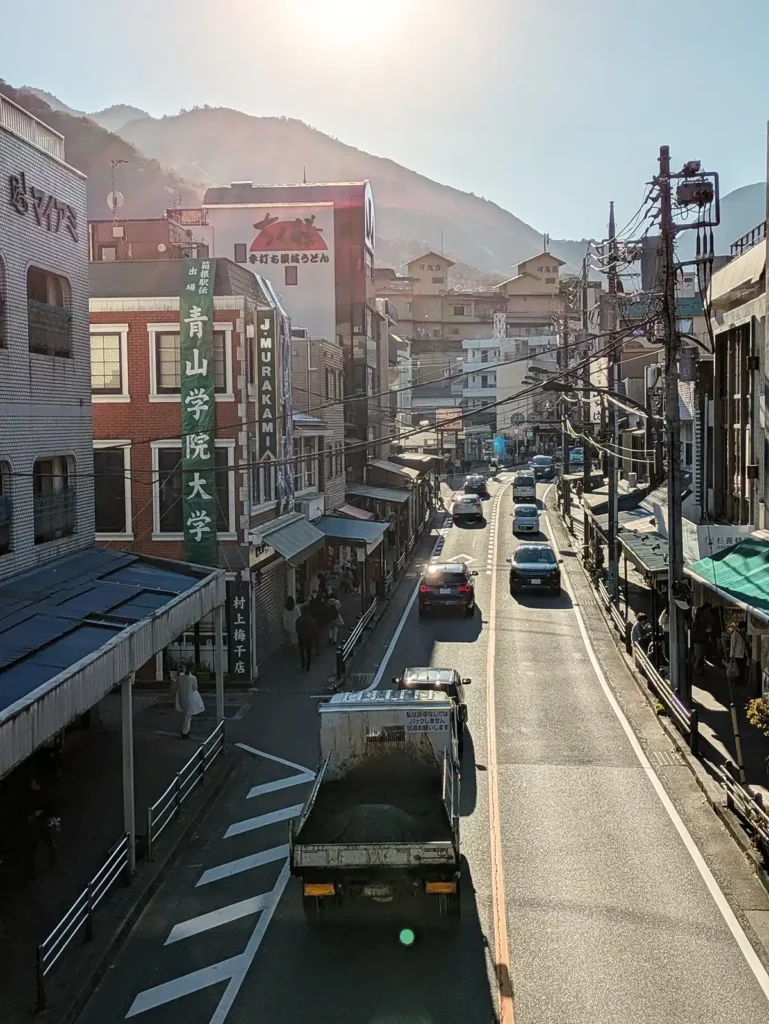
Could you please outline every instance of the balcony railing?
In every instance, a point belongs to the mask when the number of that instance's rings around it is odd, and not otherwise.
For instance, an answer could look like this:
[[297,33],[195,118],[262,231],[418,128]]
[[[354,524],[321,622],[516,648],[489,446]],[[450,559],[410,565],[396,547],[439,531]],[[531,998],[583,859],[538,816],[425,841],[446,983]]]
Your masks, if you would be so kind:
[[763,241],[766,237],[766,221],[763,221],[732,243],[730,247],[730,252],[732,256],[739,256],[749,249]]
[[71,315],[68,309],[30,299],[28,303],[28,331],[30,352],[48,355],[69,357],[71,353]]
[[0,555],[7,553],[11,547],[11,533],[12,511],[11,502],[10,497],[0,496]]
[[34,533],[35,543],[43,543],[73,534],[75,529],[75,489],[66,487],[60,490],[43,495],[34,496]]

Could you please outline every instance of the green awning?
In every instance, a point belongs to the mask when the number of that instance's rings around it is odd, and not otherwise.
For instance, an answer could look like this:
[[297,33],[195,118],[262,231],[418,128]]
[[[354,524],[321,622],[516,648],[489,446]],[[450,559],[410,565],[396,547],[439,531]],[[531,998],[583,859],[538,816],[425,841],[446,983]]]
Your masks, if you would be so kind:
[[712,557],[704,558],[686,568],[686,573],[730,602],[769,621],[769,542],[750,536],[735,546]]

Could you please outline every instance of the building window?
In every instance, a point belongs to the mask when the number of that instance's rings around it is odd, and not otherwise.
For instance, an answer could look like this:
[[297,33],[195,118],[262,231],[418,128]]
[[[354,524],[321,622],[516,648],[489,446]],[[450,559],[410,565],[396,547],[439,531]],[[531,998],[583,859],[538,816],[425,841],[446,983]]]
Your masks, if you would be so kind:
[[334,470],[334,452],[332,444],[328,444],[325,448],[324,463],[324,474],[325,480],[329,480],[335,475]]
[[252,503],[256,506],[272,502],[276,500],[277,487],[276,483],[277,469],[274,464],[264,463],[252,469]]
[[341,443],[337,443],[335,451],[335,475],[337,476],[343,474],[345,470],[344,463],[344,445]]
[[693,446],[692,442],[685,442],[684,449],[684,465],[691,468],[693,456]]
[[91,333],[91,382],[92,392],[102,394],[117,394],[122,393],[121,339],[119,334],[97,334]]
[[99,447],[97,441],[94,452],[94,483],[95,527],[96,533],[102,536],[117,539],[131,539],[130,443],[109,441],[110,447]]
[[7,308],[7,294],[4,262],[0,256],[0,349],[7,347],[8,343]]
[[485,390],[488,386],[488,375],[484,374],[482,375],[481,376],[481,388]]
[[30,352],[46,355],[65,357],[71,356],[71,323],[69,282],[64,278],[35,267],[30,267],[27,272],[28,335]]
[[75,532],[75,494],[73,476],[73,460],[68,455],[35,460],[33,471],[34,541],[39,544],[71,535]]
[[442,276],[433,276],[432,279],[432,283],[435,284],[441,284],[445,283],[445,278]]
[[453,305],[453,316],[463,316],[468,315],[468,308],[464,305]]
[[107,246],[101,245],[99,251],[100,257],[100,261],[105,262],[114,262],[117,258],[117,250],[115,246]]
[[296,286],[298,283],[298,267],[290,265],[284,267],[285,273],[285,286]]
[[247,247],[245,243],[234,243],[234,260],[236,263],[243,264],[247,264]]
[[[151,330],[154,353],[154,366],[155,386],[152,391],[156,395],[181,395],[180,379],[180,336],[178,330]],[[214,391],[219,394],[230,394],[231,369],[229,355],[229,332],[214,330],[213,335],[214,359]]]
[[450,330],[450,334],[453,335],[459,335],[460,331],[458,327],[452,327]]
[[406,312],[411,313],[413,308],[413,304],[412,301],[406,301],[405,306]]
[[556,278],[554,277],[545,277],[545,283],[550,284],[556,284]]
[[295,437],[293,444],[293,454],[294,490],[296,494],[316,488],[318,484],[318,466],[320,450],[320,437]]
[[12,517],[11,494],[11,477],[10,464],[5,461],[0,461],[0,556],[7,553],[11,550],[12,538]]
[[[157,534],[183,534],[182,463],[181,445],[173,447],[153,446],[155,465],[154,497],[156,505],[155,524]],[[234,493],[234,473],[230,466],[230,452],[235,452],[231,445],[222,445],[217,442],[215,449],[215,488],[217,507],[217,534],[230,534],[231,530],[231,497]]]
[[336,372],[327,367],[325,371],[326,395],[326,399],[334,399],[337,397],[336,392]]

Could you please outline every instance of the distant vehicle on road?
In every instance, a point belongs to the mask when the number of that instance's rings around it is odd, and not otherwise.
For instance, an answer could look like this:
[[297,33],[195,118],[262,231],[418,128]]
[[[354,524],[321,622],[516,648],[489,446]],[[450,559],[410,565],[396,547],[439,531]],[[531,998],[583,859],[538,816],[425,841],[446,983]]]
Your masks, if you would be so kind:
[[475,494],[468,494],[461,490],[454,495],[451,505],[451,514],[454,522],[458,522],[463,520],[476,521],[482,521],[484,517],[483,509],[481,499]]
[[469,570],[464,563],[445,563],[433,564],[426,566],[420,578],[418,594],[418,613],[421,618],[430,611],[438,609],[462,609],[468,617],[473,616],[475,609],[475,598],[473,578],[478,572]]
[[513,502],[519,502],[528,501],[536,499],[536,480],[534,474],[530,469],[517,472],[513,482]]
[[569,463],[570,467],[581,468],[584,464],[584,452],[582,447],[578,447],[570,450],[569,455]]
[[474,494],[478,496],[483,500],[490,498],[490,494],[487,487],[485,479],[481,474],[473,474],[466,477],[463,485],[463,489],[466,494]]
[[412,668],[405,669],[402,676],[393,678],[392,682],[394,687],[401,690],[424,689],[443,692],[454,701],[458,709],[458,753],[461,758],[464,748],[464,738],[467,719],[467,706],[465,700],[464,687],[471,683],[471,678],[462,678],[457,670],[445,668]]
[[534,473],[535,480],[539,481],[544,480],[548,481],[554,479],[556,474],[555,465],[552,457],[547,455],[536,455],[531,461],[529,465],[530,470]]
[[551,545],[545,542],[521,544],[516,550],[510,561],[509,581],[511,594],[523,589],[547,590],[556,595],[561,595],[561,569],[562,559],[558,559]]
[[529,533],[539,534],[540,529],[539,510],[537,506],[533,504],[519,504],[514,506],[512,530],[514,534]]

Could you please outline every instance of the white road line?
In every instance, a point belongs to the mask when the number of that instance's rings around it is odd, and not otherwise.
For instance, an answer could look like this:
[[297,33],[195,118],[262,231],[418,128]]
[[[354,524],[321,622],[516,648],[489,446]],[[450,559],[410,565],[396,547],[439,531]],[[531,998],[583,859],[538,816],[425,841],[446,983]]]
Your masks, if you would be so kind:
[[[769,1001],[769,976],[747,937],[740,923],[676,808],[661,782],[640,744],[605,677],[594,651],[581,613],[575,602],[575,597],[570,585],[570,581],[566,580],[566,589],[572,599],[572,606],[587,653],[596,676],[609,704],[618,720],[639,762],[645,771],[658,797],[707,887],[726,924],[733,936],[764,995]],[[554,547],[559,549],[546,514],[545,518],[547,529]]]
[[[418,581],[411,596],[404,610],[377,671],[371,683],[367,686],[365,690],[373,690],[377,688],[386,671],[390,659],[399,639],[412,608],[417,598],[419,587]],[[430,556],[431,560],[438,553],[443,544],[447,526],[445,520],[443,525],[440,529]]]
[[295,769],[304,774],[315,774],[310,768],[254,748],[247,744],[239,742],[235,745],[256,756],[265,758]]
[[210,1024],[224,1024],[236,997],[251,966],[271,920],[277,905],[283,893],[289,878],[289,864],[287,860],[272,892],[270,903],[262,913],[253,931],[246,948],[239,958],[237,966],[230,979],[223,996],[214,1014],[211,1019]]
[[246,798],[249,799],[285,789],[298,785],[313,781],[315,777],[315,773],[301,773],[303,774],[288,777],[253,787],[248,793]]
[[195,917],[174,926],[165,943],[166,946],[261,911],[265,909],[272,895],[268,892]]
[[125,1018],[132,1017],[223,981],[232,979],[239,967],[244,954],[234,957],[195,971],[139,993],[134,1000]]
[[236,859],[206,870],[197,882],[196,887],[212,883],[239,873],[258,868],[264,865],[287,858],[289,854],[289,846],[285,844],[255,854]]
[[303,804],[298,804],[234,823],[227,830],[224,836],[225,839],[270,825],[298,817],[303,808]]

